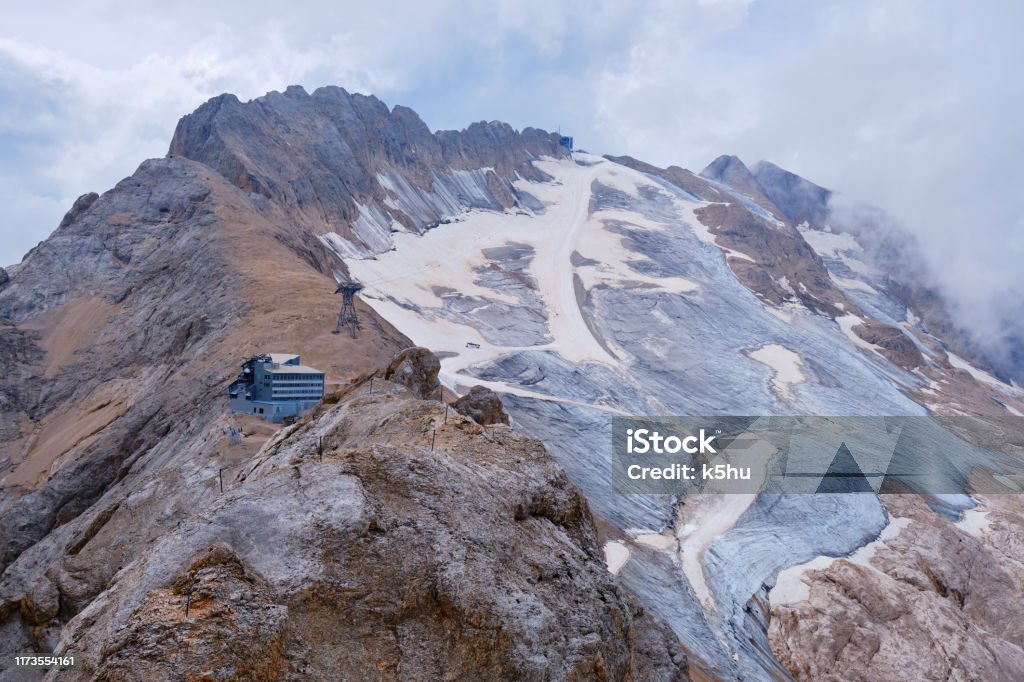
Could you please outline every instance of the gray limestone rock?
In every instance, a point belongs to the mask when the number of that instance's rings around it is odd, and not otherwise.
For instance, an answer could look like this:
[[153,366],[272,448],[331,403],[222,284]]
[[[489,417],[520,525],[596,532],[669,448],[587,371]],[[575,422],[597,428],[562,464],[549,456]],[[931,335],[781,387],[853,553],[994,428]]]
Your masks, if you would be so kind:
[[500,122],[476,122],[464,130],[432,133],[413,110],[399,105],[390,109],[376,97],[350,93],[339,87],[323,87],[310,94],[294,85],[283,93],[273,92],[244,104],[230,94],[215,97],[179,122],[169,149],[170,156],[184,156],[212,167],[236,186],[274,201],[317,230],[331,229],[377,252],[390,246],[385,236],[393,220],[415,230],[424,230],[467,205],[482,208],[507,208],[519,202],[508,182],[518,176],[542,180],[545,176],[530,163],[539,156],[562,157],[567,154],[555,134],[529,128],[519,132]]
[[71,208],[65,215],[57,228],[62,229],[68,226],[92,206],[99,197],[97,193],[92,192],[80,196],[76,199]]

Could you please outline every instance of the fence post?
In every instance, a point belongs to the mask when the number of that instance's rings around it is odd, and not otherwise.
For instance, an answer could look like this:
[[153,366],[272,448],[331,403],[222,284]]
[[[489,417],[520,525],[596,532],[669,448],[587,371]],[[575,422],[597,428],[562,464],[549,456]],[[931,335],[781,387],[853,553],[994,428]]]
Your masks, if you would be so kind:
[[449,407],[447,403],[446,402],[445,406],[444,425],[448,424],[447,423]]
[[373,378],[375,377],[371,376],[369,386],[369,394],[372,394],[373,380]]
[[185,617],[187,620],[189,613],[191,594],[191,589],[190,589],[186,596],[185,613]]
[[220,492],[222,493],[224,492],[223,485],[223,481],[222,474],[223,468],[219,468],[218,471],[219,484],[220,488]]
[[435,450],[434,449],[434,445],[436,437],[436,427],[433,431],[431,443],[431,451]]

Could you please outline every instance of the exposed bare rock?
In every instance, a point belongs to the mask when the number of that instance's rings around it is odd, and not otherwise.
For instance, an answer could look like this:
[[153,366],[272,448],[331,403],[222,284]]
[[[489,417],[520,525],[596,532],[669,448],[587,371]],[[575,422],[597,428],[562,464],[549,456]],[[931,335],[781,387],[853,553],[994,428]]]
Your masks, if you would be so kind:
[[738,191],[749,198],[755,203],[774,215],[781,220],[786,220],[786,215],[765,196],[754,175],[738,157],[730,155],[721,155],[699,173],[701,177],[717,181]]
[[729,264],[737,275],[751,290],[776,304],[790,298],[796,298],[813,310],[819,310],[832,316],[858,309],[834,284],[820,257],[798,233],[778,229],[737,202],[726,204],[713,204],[695,211],[696,215],[716,237],[716,241],[722,246],[748,255],[751,259],[729,258]]
[[910,522],[870,558],[870,567],[842,559],[803,578],[809,585],[809,599],[772,608],[769,634],[772,649],[794,676],[801,680],[976,679],[1024,679],[1024,605],[1019,598],[1024,576],[1020,561],[1024,551],[1018,532],[1023,519],[1019,501],[1012,495],[985,500],[990,528],[968,532],[945,521],[915,496],[889,496],[890,511]]
[[[154,680],[180,679],[182,674],[215,679],[280,680],[287,674],[282,627],[289,608],[274,603],[273,591],[261,577],[249,571],[236,554],[218,543],[203,551],[167,585],[152,590],[127,620],[126,626],[107,642],[96,675],[103,679],[123,680],[140,679]],[[187,603],[187,616],[181,599]]]
[[[4,450],[15,470],[6,472],[3,493],[7,511],[0,519],[0,565],[5,566],[52,529],[69,521],[94,502],[130,462],[167,434],[172,425],[162,404],[184,379],[188,359],[201,357],[218,344],[228,323],[238,319],[240,277],[227,266],[222,232],[214,230],[213,186],[227,187],[201,166],[185,160],[161,160],[144,163],[134,177],[121,183],[27,255],[11,283],[0,292],[0,314],[18,325],[4,328],[3,335],[18,342],[3,347],[12,352],[2,389],[16,410],[3,410],[0,430],[17,435]],[[179,369],[162,392],[153,391],[154,381],[171,366]],[[210,391],[209,375],[191,390]],[[92,417],[76,419],[77,409]],[[179,419],[178,429],[189,428]]]
[[[444,412],[443,403],[417,400],[406,388],[387,384],[372,395],[354,394],[275,438],[205,511],[184,517],[181,527],[156,540],[146,554],[115,576],[109,588],[69,623],[60,647],[85,652],[84,661],[67,679],[177,679],[195,677],[262,680],[351,679],[686,680],[686,658],[669,630],[632,603],[605,569],[586,502],[538,442],[507,429],[487,430],[456,414],[438,428],[434,449],[422,430]],[[326,445],[322,458],[315,447],[322,437]]]
[[10,281],[10,277],[6,270],[2,267],[0,267],[0,287],[2,287]]
[[503,424],[509,424],[509,418],[504,409],[500,397],[492,390],[486,387],[478,385],[472,387],[466,394],[451,404],[455,410],[471,418],[480,425]]
[[59,224],[58,229],[62,229],[68,226],[92,206],[99,197],[97,193],[92,192],[80,196],[76,199],[71,208],[65,215]]
[[384,379],[405,385],[417,396],[421,398],[440,398],[440,387],[438,376],[441,367],[439,359],[428,349],[421,347],[412,347],[404,350],[397,354],[388,365],[384,372]]
[[[339,87],[323,87],[310,94],[296,85],[283,92],[273,92],[245,104],[230,94],[215,97],[179,122],[168,155],[184,156],[210,166],[244,191],[258,194],[287,209],[293,218],[319,233],[330,229],[375,252],[386,249],[391,220],[420,231],[466,206],[497,209],[513,206],[519,201],[507,182],[513,178],[544,179],[530,161],[540,156],[564,157],[568,152],[558,144],[558,135],[530,128],[519,132],[500,122],[476,122],[464,130],[432,133],[413,110],[399,105],[391,109],[375,97],[349,93]],[[457,173],[469,173],[471,177],[456,178]]]
[[689,171],[675,166],[664,169],[627,157],[606,157],[611,160],[665,180],[696,197],[712,203],[694,213],[715,237],[719,246],[747,255],[750,260],[734,257],[728,258],[728,263],[739,279],[752,291],[774,304],[796,299],[812,309],[831,315],[841,314],[840,303],[846,311],[858,309],[833,283],[820,257],[788,222],[777,225],[754,213],[729,191],[713,184],[706,177],[730,187],[782,221],[789,219],[762,191],[753,175],[736,157],[721,157],[698,176]]
[[882,355],[894,363],[906,369],[910,370],[925,364],[924,358],[918,348],[906,334],[896,327],[875,321],[870,321],[865,324],[854,326],[852,330],[859,337],[865,341],[880,347]]
[[[243,356],[276,347],[294,351],[338,381],[380,364],[410,342],[361,305],[362,343],[329,333],[338,303],[332,273],[320,273],[279,234],[291,235],[290,222],[272,207],[255,207],[246,195],[209,168],[184,158],[150,160],[26,256],[0,294],[0,358],[6,369],[0,388],[0,432],[3,486],[0,490],[0,565],[0,643],[5,651],[52,650],[39,632],[51,632],[90,604],[122,567],[146,552],[150,541],[166,532],[181,512],[202,508],[211,466],[230,466],[263,441],[247,437],[236,448],[223,444],[226,406],[223,390]],[[32,595],[44,574],[60,589],[60,615],[41,626],[28,622],[51,611]],[[274,297],[250,297],[251,293],[269,290]]]
[[[0,366],[5,368],[6,376],[4,381],[0,382],[0,441],[7,443],[15,443],[21,434],[20,420],[31,408],[40,389],[29,380],[35,373],[44,354],[38,343],[38,336],[0,319]],[[10,454],[3,451],[0,455],[0,467],[10,465]]]

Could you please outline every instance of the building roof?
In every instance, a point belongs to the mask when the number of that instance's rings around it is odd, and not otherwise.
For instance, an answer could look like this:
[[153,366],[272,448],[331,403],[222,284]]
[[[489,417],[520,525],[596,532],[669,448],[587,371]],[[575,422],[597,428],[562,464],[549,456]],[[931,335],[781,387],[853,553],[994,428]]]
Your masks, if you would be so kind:
[[268,355],[273,363],[283,364],[292,360],[299,358],[299,356],[295,354],[281,353],[269,353]]
[[275,374],[324,374],[323,371],[304,365],[280,365],[276,367],[265,366],[264,370],[265,372]]

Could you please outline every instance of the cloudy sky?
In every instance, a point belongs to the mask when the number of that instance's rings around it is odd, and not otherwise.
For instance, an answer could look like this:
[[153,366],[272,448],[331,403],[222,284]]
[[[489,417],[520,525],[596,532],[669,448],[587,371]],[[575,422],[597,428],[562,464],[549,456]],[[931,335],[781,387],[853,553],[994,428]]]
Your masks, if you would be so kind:
[[164,155],[177,118],[219,92],[230,91],[246,99],[296,83],[309,89],[332,83],[415,108],[432,128],[459,128],[474,120],[495,119],[569,132],[591,152],[629,154],[662,165],[674,163],[698,170],[720,153],[735,153],[749,163],[766,158],[817,182],[884,207],[923,238],[930,260],[963,289],[966,306],[1000,306],[1005,297],[1024,290],[1024,177],[1017,156],[1024,147],[1024,102],[1018,65],[1024,63],[1024,6],[1017,2],[722,0],[590,2],[535,0],[283,3],[255,0],[246,3],[80,0],[55,11],[53,3],[4,2],[0,49],[0,264],[11,264],[52,231],[75,197],[87,191],[102,191],[133,171],[143,158]]

